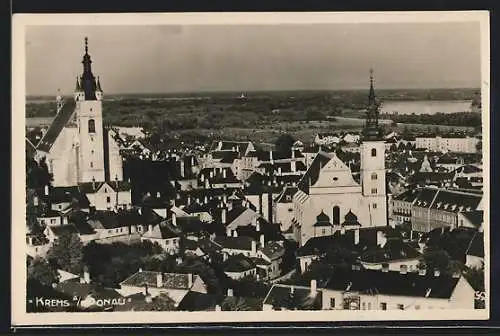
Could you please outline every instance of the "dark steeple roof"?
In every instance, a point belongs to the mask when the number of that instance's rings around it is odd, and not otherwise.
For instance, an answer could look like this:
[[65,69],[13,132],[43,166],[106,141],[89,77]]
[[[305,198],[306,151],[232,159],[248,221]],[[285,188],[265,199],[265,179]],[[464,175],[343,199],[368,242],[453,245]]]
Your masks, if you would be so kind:
[[91,65],[92,61],[90,56],[88,53],[88,39],[89,38],[85,37],[85,53],[82,61],[83,67],[83,71],[80,82],[85,95],[85,100],[96,100],[96,94],[95,96],[96,86],[96,81],[94,76],[92,72]]
[[327,215],[322,211],[321,212],[317,217],[317,222],[329,222],[330,220],[329,216]]
[[381,131],[378,124],[379,112],[379,104],[376,99],[374,88],[374,84],[373,69],[370,69],[370,83],[369,98],[366,116],[366,121],[365,126],[363,131],[364,139],[370,141],[375,141],[382,140],[382,136]]
[[360,225],[361,225],[358,221],[358,219],[356,215],[350,210],[349,211],[345,216],[345,220],[344,223],[342,223],[343,226]]

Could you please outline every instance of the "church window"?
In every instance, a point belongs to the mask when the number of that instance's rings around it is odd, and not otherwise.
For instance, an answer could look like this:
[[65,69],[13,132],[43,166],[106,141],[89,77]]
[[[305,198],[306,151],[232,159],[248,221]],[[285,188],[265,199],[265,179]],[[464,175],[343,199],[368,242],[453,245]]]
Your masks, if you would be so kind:
[[376,194],[377,192],[377,188],[372,188],[371,191],[372,194]]
[[375,203],[373,203],[372,207],[374,208],[372,209],[377,209],[377,204]]
[[90,119],[88,122],[88,132],[91,133],[95,133],[95,121],[94,119]]
[[372,173],[371,176],[371,180],[377,180],[377,174],[376,173]]
[[334,206],[332,212],[332,224],[340,224],[340,210],[339,206]]
[[371,151],[371,156],[374,157],[377,155],[377,152],[375,148],[372,148]]

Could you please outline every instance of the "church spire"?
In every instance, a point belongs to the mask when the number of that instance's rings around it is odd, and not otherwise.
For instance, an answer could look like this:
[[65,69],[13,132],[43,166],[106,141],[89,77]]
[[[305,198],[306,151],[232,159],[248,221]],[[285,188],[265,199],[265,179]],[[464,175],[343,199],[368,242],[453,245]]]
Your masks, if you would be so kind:
[[85,100],[96,100],[95,92],[96,90],[96,83],[95,78],[92,72],[91,65],[92,61],[90,56],[88,53],[88,39],[86,36],[84,40],[85,42],[85,53],[82,61],[83,67],[83,71],[80,82],[81,88],[84,92],[85,96]]
[[373,69],[370,69],[370,86],[368,98],[368,103],[366,115],[366,121],[363,133],[365,140],[374,141],[381,140],[381,131],[379,127],[378,121],[379,115],[379,106],[375,96],[374,83]]

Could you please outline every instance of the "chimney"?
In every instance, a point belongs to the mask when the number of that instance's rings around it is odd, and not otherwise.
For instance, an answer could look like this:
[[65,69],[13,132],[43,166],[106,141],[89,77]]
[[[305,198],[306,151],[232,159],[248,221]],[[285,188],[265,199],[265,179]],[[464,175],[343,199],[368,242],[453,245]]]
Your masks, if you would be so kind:
[[226,230],[226,235],[229,237],[233,236],[232,235],[231,229],[228,227]]
[[45,184],[44,191],[45,196],[49,196],[49,187],[50,186],[46,185]]
[[227,210],[224,206],[221,210],[221,220],[222,224],[226,224],[227,218]]
[[426,269],[424,268],[420,269],[419,270],[419,275],[424,276],[426,275]]
[[260,226],[260,222],[256,217],[255,221],[255,225],[257,233],[258,231],[259,233],[261,229]]
[[317,288],[317,282],[314,278],[312,281],[311,279],[310,286],[310,297],[312,297],[316,296]]
[[205,179],[205,187],[206,189],[210,188],[210,184],[209,179]]
[[212,170],[210,170],[209,177],[212,178],[214,177],[214,171]]
[[172,217],[172,224],[173,226],[177,226],[177,221],[176,217],[177,217],[175,212],[172,212],[171,219]]
[[282,175],[282,168],[280,167],[278,167],[278,175]]
[[62,223],[63,225],[67,225],[68,223],[68,217],[67,216],[63,216],[62,219]]
[[234,293],[232,288],[228,288],[227,291],[227,296],[230,297],[234,296]]
[[222,168],[221,171],[222,169],[222,176],[225,180],[227,177],[227,173],[226,169]]
[[294,294],[294,286],[292,286],[294,285],[290,286],[290,294]]
[[181,177],[185,177],[185,167],[184,160],[182,159],[179,161],[180,165],[180,175]]
[[194,274],[191,273],[187,274],[188,280],[188,288],[191,288],[193,285],[193,275]]
[[200,181],[203,182],[204,182],[205,179],[204,174],[200,174]]
[[340,232],[342,234],[340,235],[344,235],[346,231],[345,226],[341,226]]
[[233,232],[233,237],[238,237],[238,234],[236,228]]
[[204,200],[204,204],[207,204],[208,202],[208,197],[209,196],[205,195]]
[[435,277],[439,277],[440,276],[440,272],[439,269],[435,269],[434,271],[434,275]]
[[161,196],[160,192],[157,192],[156,197],[158,198],[162,197]]
[[387,263],[383,263],[382,266],[382,272],[388,272],[389,270],[389,264]]
[[296,161],[291,161],[291,170],[292,172],[296,172],[297,170],[296,165]]
[[460,278],[461,274],[459,271],[454,271],[452,275],[453,278]]
[[139,268],[138,271],[140,273],[144,270],[141,268]]
[[84,279],[84,283],[89,284],[90,284],[90,273],[89,275],[88,267],[85,266],[84,269],[83,277]]
[[407,274],[407,265],[401,265],[400,268],[400,274]]
[[163,274],[160,272],[158,272],[156,278],[156,286],[159,288],[163,287]]
[[256,241],[252,240],[251,245],[251,250],[253,251],[251,251],[254,256],[256,252]]
[[148,226],[148,231],[151,232],[153,231],[153,226],[154,225],[150,224]]
[[191,203],[191,196],[188,195],[187,198],[187,205],[190,205]]
[[387,238],[386,240],[385,234],[381,231],[377,231],[377,244],[378,246],[383,248],[385,246],[386,242]]
[[38,206],[38,198],[39,197],[35,196],[33,198],[33,204],[34,206]]
[[265,245],[265,238],[264,234],[261,234],[260,237],[260,245],[262,249]]
[[357,245],[359,244],[360,236],[360,229],[358,228],[357,227],[354,231],[354,244]]
[[215,311],[220,312],[221,310],[221,306],[217,304],[215,307]]
[[295,159],[295,149],[292,149],[291,154],[291,158],[294,159]]

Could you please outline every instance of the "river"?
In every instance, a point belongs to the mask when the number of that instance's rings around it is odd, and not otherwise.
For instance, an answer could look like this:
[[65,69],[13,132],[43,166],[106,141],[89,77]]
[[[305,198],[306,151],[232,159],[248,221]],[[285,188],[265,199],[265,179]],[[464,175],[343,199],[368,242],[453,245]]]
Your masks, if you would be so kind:
[[424,101],[387,101],[382,104],[380,112],[384,113],[413,114],[411,113],[420,114],[435,114],[440,112],[445,113],[467,112],[471,112],[471,101],[467,100],[439,101],[432,100]]

